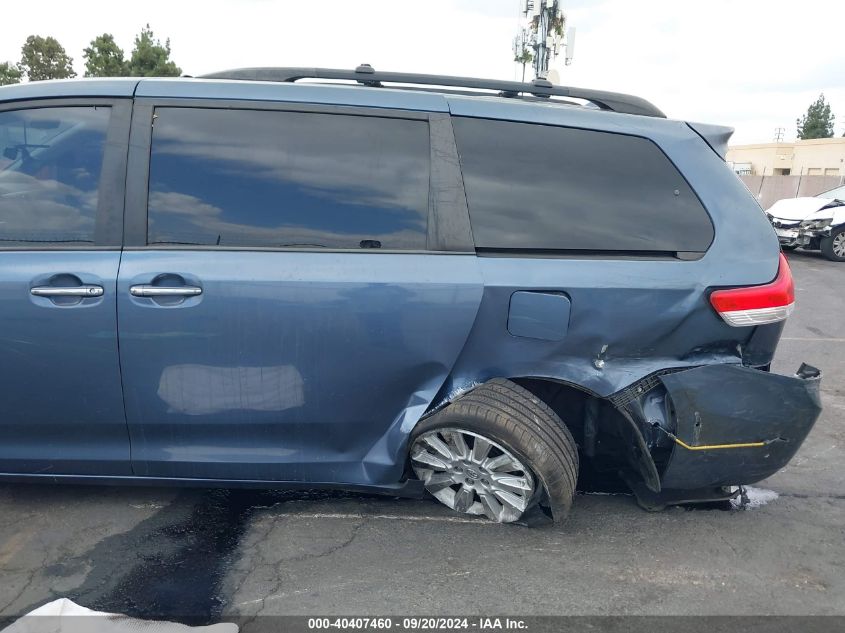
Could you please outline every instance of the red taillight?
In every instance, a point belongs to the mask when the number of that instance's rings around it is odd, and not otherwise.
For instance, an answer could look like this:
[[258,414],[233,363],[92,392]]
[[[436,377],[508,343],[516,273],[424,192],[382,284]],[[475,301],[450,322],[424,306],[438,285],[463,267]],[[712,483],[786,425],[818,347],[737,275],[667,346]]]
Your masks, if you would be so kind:
[[772,323],[787,319],[794,306],[794,284],[787,260],[781,252],[777,277],[770,283],[764,285],[714,291],[710,296],[712,306],[728,324],[735,327],[750,326]]

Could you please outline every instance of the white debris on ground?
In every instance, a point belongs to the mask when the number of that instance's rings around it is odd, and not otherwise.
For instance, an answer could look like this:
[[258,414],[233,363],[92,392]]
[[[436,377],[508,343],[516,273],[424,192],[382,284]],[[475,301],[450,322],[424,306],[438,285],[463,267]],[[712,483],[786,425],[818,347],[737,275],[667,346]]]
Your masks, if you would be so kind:
[[105,613],[91,610],[76,604],[70,600],[64,598],[50,602],[27,614],[8,627],[3,629],[0,633],[238,633],[238,626],[232,623],[221,623],[213,625],[194,627],[172,622],[140,620],[121,615]]
[[743,507],[748,508],[755,508],[763,506],[777,499],[779,495],[776,491],[746,486],[744,488],[747,501],[743,506],[743,499],[739,495],[731,500],[731,504],[734,509],[739,509]]

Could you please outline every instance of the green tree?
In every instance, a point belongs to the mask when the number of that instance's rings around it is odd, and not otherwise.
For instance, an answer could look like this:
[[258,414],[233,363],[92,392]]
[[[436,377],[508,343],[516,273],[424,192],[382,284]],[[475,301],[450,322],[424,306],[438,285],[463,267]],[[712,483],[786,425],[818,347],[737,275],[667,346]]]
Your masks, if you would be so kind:
[[128,74],[132,76],[153,77],[180,76],[182,71],[170,58],[170,39],[166,40],[164,46],[155,37],[148,23],[135,38],[135,45],[128,66]]
[[523,47],[519,53],[514,56],[514,61],[522,65],[522,81],[526,80],[525,79],[525,73],[526,65],[532,63],[534,58],[534,54],[530,49]]
[[113,35],[105,33],[91,40],[90,46],[84,49],[85,67],[85,77],[114,77],[127,76],[129,71],[127,63],[124,58],[124,52],[116,43]]
[[14,65],[8,62],[0,63],[0,85],[6,85],[19,83],[21,81],[22,75],[21,71]]
[[833,137],[834,131],[834,116],[831,111],[830,105],[826,101],[822,93],[817,100],[809,106],[807,113],[800,118],[796,120],[797,128],[797,134],[799,139],[807,139],[828,138]]
[[22,55],[19,68],[27,77],[31,81],[54,79],[71,78],[77,76],[72,66],[72,59],[67,54],[65,50],[55,38],[30,35],[21,49]]

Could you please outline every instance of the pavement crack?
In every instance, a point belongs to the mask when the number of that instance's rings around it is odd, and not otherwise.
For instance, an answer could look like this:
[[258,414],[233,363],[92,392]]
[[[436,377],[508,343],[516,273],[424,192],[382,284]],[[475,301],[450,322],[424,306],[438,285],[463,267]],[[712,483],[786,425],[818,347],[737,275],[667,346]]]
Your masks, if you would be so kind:
[[740,558],[740,554],[736,547],[722,534],[718,534],[720,540],[726,544],[737,558]]
[[351,532],[349,537],[342,542],[322,552],[311,554],[307,554],[282,561],[281,563],[295,562],[299,562],[324,558],[332,555],[350,546],[356,539],[362,527],[370,521],[367,517],[362,517],[361,522],[356,525]]
[[[244,549],[242,558],[250,562],[255,561],[255,565],[249,564],[245,566],[247,568],[256,567],[260,565],[269,566],[264,560],[260,547],[263,542],[268,538],[274,527],[274,521],[267,519],[265,528],[262,530],[260,535],[256,537],[253,543]],[[239,594],[250,575],[245,572],[235,587],[235,589],[229,593],[234,596]]]
[[244,630],[248,623],[252,621],[264,611],[267,601],[277,597],[282,587],[285,583],[281,573],[283,567],[289,564],[299,562],[316,560],[328,557],[349,547],[355,541],[363,527],[369,522],[369,518],[365,516],[361,516],[360,522],[355,525],[351,531],[348,537],[341,542],[320,552],[306,554],[289,558],[285,558],[274,565],[268,565],[275,569],[277,581],[271,590],[264,596],[260,600],[260,605],[254,615],[244,623]]
[[22,586],[19,592],[15,595],[14,595],[10,601],[0,608],[0,614],[5,614],[6,610],[18,601],[30,587],[38,570],[37,569],[30,572],[26,581]]

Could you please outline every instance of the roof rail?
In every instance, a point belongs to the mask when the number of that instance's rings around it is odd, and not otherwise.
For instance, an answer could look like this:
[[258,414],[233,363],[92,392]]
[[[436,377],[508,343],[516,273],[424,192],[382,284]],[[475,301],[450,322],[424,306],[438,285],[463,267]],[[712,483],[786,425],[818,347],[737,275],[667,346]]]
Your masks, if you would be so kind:
[[586,100],[605,110],[616,112],[665,118],[665,113],[643,98],[626,94],[554,85],[546,79],[536,79],[530,83],[449,76],[391,72],[378,72],[369,64],[363,64],[353,70],[293,67],[260,67],[229,70],[207,74],[200,77],[206,79],[246,80],[290,83],[306,79],[351,80],[366,86],[383,87],[385,83],[392,83],[429,86],[455,87],[497,91],[502,97],[518,97],[522,94],[543,98],[554,96],[566,97]]

